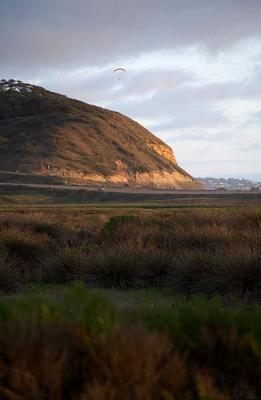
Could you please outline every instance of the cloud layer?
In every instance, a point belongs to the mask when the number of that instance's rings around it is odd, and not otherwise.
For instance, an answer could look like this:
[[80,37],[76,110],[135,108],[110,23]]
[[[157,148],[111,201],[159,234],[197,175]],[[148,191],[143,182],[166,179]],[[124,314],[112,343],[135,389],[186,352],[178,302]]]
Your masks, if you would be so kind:
[[[0,77],[22,79],[88,102],[115,109],[135,118],[173,146],[181,165],[188,168],[193,175],[226,175],[243,176],[261,179],[261,169],[258,161],[261,157],[261,5],[260,0],[221,0],[217,2],[206,0],[156,0],[47,0],[43,1],[27,0],[2,0],[0,18],[1,58],[0,67]],[[112,72],[115,66],[125,65],[129,71],[125,74],[119,75]]]
[[113,57],[121,57],[163,48],[171,48],[199,44],[208,46],[214,49],[226,46],[247,37],[254,37],[260,34],[261,9],[260,0],[220,0],[216,2],[205,0],[161,0],[123,0],[47,0],[43,1],[27,0],[1,0],[1,52],[4,63],[19,62],[23,64],[31,63],[52,65],[58,62],[86,62],[90,64],[109,62]]

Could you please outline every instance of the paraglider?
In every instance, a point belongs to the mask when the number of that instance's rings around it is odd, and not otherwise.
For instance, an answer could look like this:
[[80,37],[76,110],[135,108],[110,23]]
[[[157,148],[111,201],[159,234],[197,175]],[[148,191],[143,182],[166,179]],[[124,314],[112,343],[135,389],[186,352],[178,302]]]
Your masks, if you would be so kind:
[[[126,73],[128,71],[124,68],[120,67],[121,68],[117,68],[113,70],[114,74],[116,72],[122,72]],[[122,80],[120,78],[117,80]]]

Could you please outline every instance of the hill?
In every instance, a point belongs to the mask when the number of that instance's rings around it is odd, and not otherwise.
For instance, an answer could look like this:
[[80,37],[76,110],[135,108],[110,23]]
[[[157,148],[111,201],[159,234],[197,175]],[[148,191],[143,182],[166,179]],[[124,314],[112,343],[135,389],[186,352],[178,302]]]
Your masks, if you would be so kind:
[[0,171],[7,171],[61,177],[82,182],[94,184],[140,186],[174,188],[200,188],[200,183],[183,170],[177,163],[171,148],[139,124],[122,114],[74,100],[62,95],[48,91],[41,87],[13,80],[1,80],[0,85]]

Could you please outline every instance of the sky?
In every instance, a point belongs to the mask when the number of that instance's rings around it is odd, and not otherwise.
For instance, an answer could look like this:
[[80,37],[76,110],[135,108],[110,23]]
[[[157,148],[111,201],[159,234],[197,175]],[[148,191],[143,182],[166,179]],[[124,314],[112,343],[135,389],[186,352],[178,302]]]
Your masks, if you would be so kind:
[[[195,177],[242,177],[261,181],[261,0],[54,0],[1,0],[0,21],[0,78],[23,80],[86,102],[121,112],[139,122],[172,147],[180,165]],[[125,67],[127,72],[112,72],[117,67]]]

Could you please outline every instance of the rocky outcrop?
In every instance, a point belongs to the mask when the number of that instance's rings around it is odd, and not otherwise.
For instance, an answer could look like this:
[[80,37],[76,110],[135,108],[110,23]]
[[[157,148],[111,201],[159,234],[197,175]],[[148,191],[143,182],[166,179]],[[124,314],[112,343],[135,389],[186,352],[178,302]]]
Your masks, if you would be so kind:
[[176,164],[177,162],[172,150],[169,146],[165,145],[152,143],[148,142],[147,145],[147,146],[153,150],[158,154],[168,160]]

